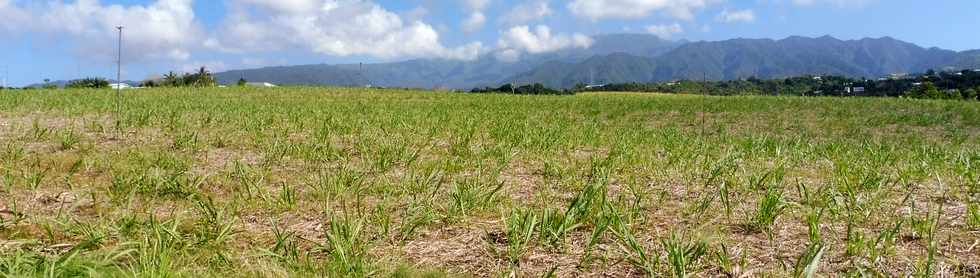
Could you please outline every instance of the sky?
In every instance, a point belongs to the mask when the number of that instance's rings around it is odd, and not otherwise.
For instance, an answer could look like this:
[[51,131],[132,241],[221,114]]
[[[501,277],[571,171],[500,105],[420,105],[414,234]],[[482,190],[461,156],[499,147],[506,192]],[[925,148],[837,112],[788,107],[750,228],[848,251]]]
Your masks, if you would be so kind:
[[795,35],[814,37],[828,35],[841,39],[888,36],[923,46],[957,50],[980,49],[980,15],[980,0],[919,0],[0,0],[0,78],[9,86],[21,86],[51,80],[66,80],[84,77],[116,77],[117,26],[123,26],[123,80],[141,80],[170,71],[185,72],[204,66],[213,71],[283,65],[308,64],[371,63],[423,58],[468,60],[490,53],[505,61],[517,61],[522,54],[590,47],[592,35],[614,33],[648,33],[670,40],[713,41],[737,38],[783,38]]

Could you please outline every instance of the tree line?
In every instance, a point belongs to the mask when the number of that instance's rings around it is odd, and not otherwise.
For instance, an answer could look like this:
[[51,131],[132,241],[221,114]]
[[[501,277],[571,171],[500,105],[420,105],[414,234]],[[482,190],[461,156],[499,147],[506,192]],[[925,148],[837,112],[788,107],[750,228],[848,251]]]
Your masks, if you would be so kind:
[[483,88],[475,88],[469,91],[471,93],[497,93],[508,94],[531,95],[570,95],[576,92],[569,90],[558,90],[547,87],[539,83],[531,84],[519,86],[515,86],[512,84],[506,84],[496,88],[489,87]]
[[[204,67],[201,67],[197,72],[178,74],[172,71],[160,78],[146,80],[139,83],[139,87],[213,87],[218,85],[217,81],[213,74]],[[110,88],[111,84],[109,80],[105,78],[93,77],[72,80],[64,84],[64,88],[69,89],[99,89]],[[49,79],[45,79],[43,85],[39,86],[42,89],[57,89],[60,85],[51,84]],[[238,84],[243,86],[246,80],[242,79]],[[33,87],[25,87],[21,89],[36,89]],[[6,88],[0,87],[0,90],[5,89],[15,89],[13,88]]]
[[853,96],[876,97],[904,97],[930,99],[954,99],[977,100],[980,89],[980,71],[968,70],[953,72],[938,72],[931,70],[926,73],[875,80],[850,78],[841,76],[803,76],[765,80],[754,78],[739,80],[702,82],[687,80],[653,83],[619,83],[587,88],[584,84],[576,86],[575,91],[618,91],[674,93],[689,93],[715,95],[784,95],[807,96]]
[[179,75],[171,71],[160,79],[154,80],[147,80],[140,83],[140,87],[212,87],[217,86],[217,82],[213,74],[204,67],[201,67],[197,72],[191,73],[186,73]]

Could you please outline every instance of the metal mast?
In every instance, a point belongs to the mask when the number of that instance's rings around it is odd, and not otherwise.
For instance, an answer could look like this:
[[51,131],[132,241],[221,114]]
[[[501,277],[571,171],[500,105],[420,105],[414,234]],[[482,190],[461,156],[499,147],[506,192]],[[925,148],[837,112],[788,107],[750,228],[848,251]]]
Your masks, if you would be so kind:
[[122,86],[121,69],[122,57],[121,53],[122,49],[122,38],[124,26],[117,26],[116,28],[118,31],[118,37],[117,60],[117,66],[116,93],[117,111],[121,110],[120,109],[121,103],[121,90]]

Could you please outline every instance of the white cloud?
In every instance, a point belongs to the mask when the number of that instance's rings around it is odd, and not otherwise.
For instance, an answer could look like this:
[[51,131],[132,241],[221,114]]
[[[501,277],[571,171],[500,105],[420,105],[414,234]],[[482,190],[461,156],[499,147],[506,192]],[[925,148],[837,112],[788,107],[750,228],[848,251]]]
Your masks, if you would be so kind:
[[730,11],[725,8],[715,19],[720,22],[730,23],[739,22],[754,22],[756,18],[754,11],[750,10],[751,9]]
[[29,17],[28,13],[15,5],[9,0],[0,0],[0,18],[4,19],[0,21],[0,31],[14,31],[22,24],[26,23]]
[[[98,60],[115,60],[117,31],[115,26],[124,26],[124,58],[128,61],[150,59],[159,59],[186,60],[191,56],[190,52],[199,45],[202,32],[197,23],[191,4],[192,0],[158,0],[148,5],[101,5],[97,0],[79,0],[72,3],[58,1],[50,2],[40,9],[32,10],[30,21],[11,21],[18,25],[18,31],[39,33],[71,38],[79,42],[80,52],[85,53],[86,57]],[[6,18],[8,11],[23,11],[6,0],[0,0],[0,14]]]
[[527,26],[516,26],[503,33],[498,42],[498,59],[505,58],[500,60],[514,60],[523,52],[535,54],[549,52],[572,47],[583,48],[587,48],[591,46],[593,41],[590,37],[577,33],[569,35],[565,34],[552,34],[550,28],[543,25],[539,25],[533,31]]
[[[477,42],[454,48],[449,48],[441,44],[439,33],[432,26],[421,21],[406,22],[399,16],[370,1],[358,0],[297,0],[284,2],[267,0],[232,0],[230,10],[216,40],[210,46],[215,49],[247,51],[252,50],[278,50],[290,47],[296,47],[317,53],[338,56],[365,55],[386,59],[410,57],[437,57],[455,59],[475,59],[482,49],[482,44]],[[253,12],[255,5],[268,8],[266,12]],[[299,9],[312,4],[313,9]]]
[[573,0],[568,5],[569,10],[575,15],[593,20],[598,20],[606,18],[637,18],[647,16],[653,12],[662,12],[672,17],[685,20],[694,20],[694,11],[724,0]]
[[550,9],[548,1],[534,1],[532,2],[527,2],[516,5],[507,13],[502,17],[502,21],[512,25],[516,25],[523,24],[541,19],[542,18],[550,15],[554,12]]
[[272,10],[276,12],[287,13],[302,13],[315,11],[316,9],[321,8],[321,1],[315,0],[236,0],[241,3],[248,4]]
[[482,29],[486,22],[486,16],[481,12],[474,12],[464,21],[462,25],[462,29],[466,32],[474,32]]
[[684,31],[682,27],[679,23],[675,23],[667,25],[651,25],[646,28],[646,31],[663,39],[669,39],[676,34],[683,33]]
[[809,6],[825,4],[844,8],[853,7],[863,7],[867,5],[878,0],[792,0],[792,3],[799,6]]
[[430,12],[428,8],[421,6],[419,6],[412,9],[402,13],[405,20],[410,22],[423,20],[427,16],[428,16]]
[[288,62],[284,59],[271,59],[273,60],[261,58],[247,57],[242,58],[240,63],[243,65],[253,67],[260,67],[276,65],[282,65]]
[[511,49],[504,49],[500,51],[498,51],[495,55],[496,59],[501,60],[499,61],[507,62],[511,63],[519,61],[519,60],[521,56],[521,52],[517,50]]
[[483,11],[490,2],[490,0],[465,0],[464,3],[467,9],[471,11],[480,12],[478,11]]

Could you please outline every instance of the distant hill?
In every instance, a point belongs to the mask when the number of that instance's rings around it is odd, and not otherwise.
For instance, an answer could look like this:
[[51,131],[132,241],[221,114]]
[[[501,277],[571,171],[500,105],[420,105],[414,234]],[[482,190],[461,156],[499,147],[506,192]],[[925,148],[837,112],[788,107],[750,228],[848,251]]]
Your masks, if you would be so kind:
[[813,38],[795,36],[780,40],[762,39],[738,39],[710,42],[667,41],[647,34],[613,34],[593,36],[595,42],[589,49],[568,49],[540,55],[526,55],[515,63],[498,60],[495,53],[489,53],[474,61],[463,61],[436,59],[420,59],[390,63],[355,65],[313,65],[274,67],[216,73],[219,83],[233,83],[243,76],[250,81],[291,84],[358,86],[470,88],[499,85],[505,83],[541,83],[554,87],[567,88],[579,83],[609,83],[662,81],[680,79],[695,79],[728,80],[752,77],[775,78],[811,74],[874,78],[893,73],[921,72],[930,69],[980,68],[980,50],[960,52],[935,48],[925,48],[888,37],[873,39],[841,40],[828,36]]
[[953,51],[937,49],[925,49],[915,45],[890,38],[868,39],[845,41],[826,36],[818,38],[792,37],[777,41],[765,39],[756,40],[740,39],[715,42],[704,42],[688,44],[658,59],[657,79],[684,79],[701,78],[705,72],[710,79],[722,79],[727,80],[751,77],[772,78],[795,76],[806,74],[823,74],[873,78],[893,73],[905,73],[947,66],[954,62],[958,54]]
[[755,39],[736,39],[723,41],[688,43],[658,57],[646,57],[618,54],[596,57],[576,64],[546,64],[525,73],[518,73],[507,80],[515,82],[540,82],[556,87],[571,87],[578,83],[594,84],[611,83],[665,81],[682,79],[697,80],[704,78],[711,80],[730,80],[754,77],[766,79],[806,75],[838,75],[857,78],[875,78],[894,73],[922,72],[931,69],[960,69],[980,67],[980,51],[957,52],[935,48],[928,49],[890,38],[852,40],[846,41],[826,36],[818,38],[792,37],[783,40]]
[[532,83],[541,83],[553,88],[564,88],[571,87],[578,83],[591,84],[621,83],[628,82],[647,82],[655,80],[656,66],[655,58],[636,56],[624,53],[616,53],[607,55],[596,56],[578,63],[548,62],[530,71],[509,77],[504,83],[515,83],[519,84]]
[[958,55],[956,60],[951,66],[952,68],[957,69],[980,69],[980,50],[972,50],[963,52]]

